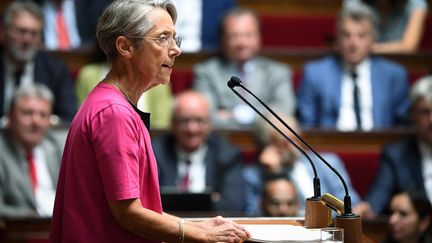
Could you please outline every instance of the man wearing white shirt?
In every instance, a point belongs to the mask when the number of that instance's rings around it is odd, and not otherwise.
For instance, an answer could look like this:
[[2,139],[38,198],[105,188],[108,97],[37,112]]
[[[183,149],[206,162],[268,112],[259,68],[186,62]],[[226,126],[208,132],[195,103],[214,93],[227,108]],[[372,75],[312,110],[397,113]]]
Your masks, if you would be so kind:
[[375,22],[371,9],[366,5],[359,3],[350,5],[343,9],[338,20],[337,33],[338,53],[334,55],[328,55],[320,59],[309,62],[304,66],[303,75],[298,94],[298,112],[300,124],[304,127],[334,128],[343,131],[361,130],[366,131],[374,129],[386,128],[402,124],[405,122],[409,104],[408,95],[409,88],[406,69],[400,65],[381,57],[372,55],[372,47],[374,43],[375,34],[374,30]]
[[55,195],[55,191],[62,153],[61,145],[50,135],[47,132],[52,109],[53,100],[53,96],[49,89],[41,84],[21,86],[17,91],[12,102],[9,113],[7,127],[0,135],[0,169],[0,216],[7,217],[16,217],[31,216],[50,217],[52,213]]

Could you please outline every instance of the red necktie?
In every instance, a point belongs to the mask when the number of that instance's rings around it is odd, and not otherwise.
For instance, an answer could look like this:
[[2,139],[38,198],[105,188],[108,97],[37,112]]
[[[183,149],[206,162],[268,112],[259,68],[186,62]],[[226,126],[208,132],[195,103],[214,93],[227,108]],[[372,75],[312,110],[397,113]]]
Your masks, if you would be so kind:
[[63,13],[62,9],[58,8],[56,14],[56,20],[57,34],[58,48],[61,49],[67,49],[70,47],[68,31],[67,27]]
[[36,190],[37,184],[37,178],[36,167],[33,155],[30,151],[30,153],[28,153],[26,157],[28,162],[29,170],[29,177],[33,188],[33,192],[37,191]]
[[186,160],[185,163],[186,167],[184,168],[186,168],[186,172],[183,178],[181,186],[182,191],[188,191],[190,182],[190,177],[189,173],[191,161],[190,160]]

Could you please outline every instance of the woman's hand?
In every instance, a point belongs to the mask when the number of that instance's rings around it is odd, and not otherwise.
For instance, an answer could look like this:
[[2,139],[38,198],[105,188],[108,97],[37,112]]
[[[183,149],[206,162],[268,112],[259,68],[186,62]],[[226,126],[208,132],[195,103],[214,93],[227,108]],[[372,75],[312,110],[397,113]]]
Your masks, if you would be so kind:
[[196,226],[201,228],[204,232],[205,236],[205,242],[243,242],[249,238],[250,234],[245,228],[229,219],[226,219],[220,216],[219,216],[203,221],[194,223]]

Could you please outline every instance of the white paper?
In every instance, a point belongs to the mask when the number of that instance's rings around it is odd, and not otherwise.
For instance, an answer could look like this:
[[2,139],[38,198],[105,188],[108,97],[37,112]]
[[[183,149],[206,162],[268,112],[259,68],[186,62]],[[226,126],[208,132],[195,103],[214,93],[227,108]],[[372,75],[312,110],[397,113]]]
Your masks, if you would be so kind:
[[295,242],[320,242],[320,229],[307,229],[302,226],[287,225],[273,224],[243,224],[242,226],[246,228],[251,234],[249,241],[254,242],[284,242],[288,243]]

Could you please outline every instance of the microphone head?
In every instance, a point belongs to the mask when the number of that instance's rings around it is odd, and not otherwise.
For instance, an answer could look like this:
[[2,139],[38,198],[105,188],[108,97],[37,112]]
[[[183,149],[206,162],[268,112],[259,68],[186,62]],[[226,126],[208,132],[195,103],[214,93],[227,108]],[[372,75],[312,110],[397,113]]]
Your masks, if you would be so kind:
[[228,82],[227,83],[227,84],[229,88],[233,88],[237,86],[242,86],[242,81],[237,77],[236,76],[232,76]]

